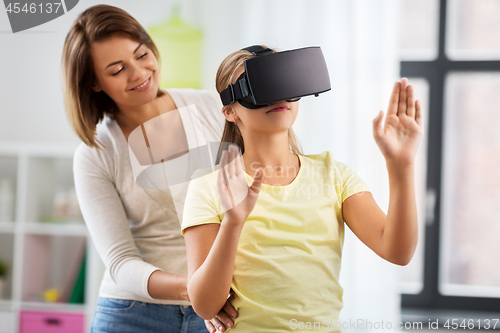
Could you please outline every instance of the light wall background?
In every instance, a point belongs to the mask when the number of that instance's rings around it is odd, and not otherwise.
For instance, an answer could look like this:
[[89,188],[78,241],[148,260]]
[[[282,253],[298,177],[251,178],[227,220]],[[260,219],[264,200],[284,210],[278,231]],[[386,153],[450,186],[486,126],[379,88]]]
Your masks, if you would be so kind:
[[[294,128],[306,154],[315,154],[329,149],[337,159],[353,167],[369,186],[382,209],[386,211],[388,203],[388,183],[384,160],[372,137],[372,120],[380,110],[386,110],[393,83],[399,79],[398,30],[398,0],[235,0],[136,1],[122,0],[103,2],[121,7],[147,27],[168,18],[173,4],[180,4],[182,19],[202,29],[204,35],[202,53],[202,88],[213,89],[216,70],[223,58],[234,50],[253,44],[263,44],[283,50],[314,45],[322,46],[330,74],[333,89],[317,98],[309,97],[301,100],[300,109]],[[59,67],[63,43],[67,32],[79,13],[98,2],[90,0],[81,0],[73,10],[51,22],[24,32],[11,34],[6,11],[0,10],[0,144],[13,144],[21,142],[44,144],[79,144],[78,139],[69,126],[63,109],[62,92],[59,80]],[[344,309],[341,314],[342,320],[398,321],[400,315],[396,268],[378,257],[355,237],[347,228],[340,284],[344,287]]]

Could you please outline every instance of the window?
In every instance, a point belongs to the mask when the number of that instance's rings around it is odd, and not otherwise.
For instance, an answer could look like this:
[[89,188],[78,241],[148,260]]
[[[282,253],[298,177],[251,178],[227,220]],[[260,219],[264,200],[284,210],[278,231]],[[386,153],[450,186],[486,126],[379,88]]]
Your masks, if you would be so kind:
[[442,199],[441,204],[440,264],[439,279],[439,293],[448,295],[500,297],[500,270],[497,264],[500,251],[500,225],[499,221],[500,211],[500,138],[498,130],[500,126],[500,104],[496,101],[500,86],[500,72],[470,73],[451,72],[447,76],[445,82],[444,127],[442,164],[443,168],[441,186]]
[[497,255],[500,251],[500,163],[500,104],[497,97],[500,87],[500,0],[402,0],[401,4],[401,77],[408,77],[428,113],[427,120],[426,138],[422,141],[424,161],[416,159],[416,187],[418,199],[421,234],[420,245],[412,263],[401,270],[403,285],[402,307],[418,308],[500,311],[500,267],[497,263]]

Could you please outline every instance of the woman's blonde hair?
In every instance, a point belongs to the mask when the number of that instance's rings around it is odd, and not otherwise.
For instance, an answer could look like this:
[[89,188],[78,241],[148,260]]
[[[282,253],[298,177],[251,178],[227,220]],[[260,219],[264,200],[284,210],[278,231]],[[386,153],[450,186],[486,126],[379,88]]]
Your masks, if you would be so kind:
[[[224,59],[218,69],[216,77],[216,89],[219,94],[233,82],[235,74],[240,67],[244,65],[244,61],[254,57],[252,53],[246,50],[239,50],[232,53]],[[235,123],[231,122],[226,119],[222,137],[221,143],[225,143],[229,142],[238,145],[241,150],[241,155],[245,151],[243,138],[239,129]],[[290,150],[295,154],[303,155],[302,149],[291,127],[288,130],[288,141]],[[217,164],[220,158],[221,151],[219,151],[217,158]],[[268,48],[266,46],[260,45],[264,48]],[[272,49],[274,53],[278,51]],[[229,106],[225,106],[224,108],[231,107]]]
[[[68,33],[64,44],[61,65],[63,77],[64,103],[69,121],[76,134],[87,146],[99,148],[104,145],[96,139],[96,125],[107,115],[113,118],[119,110],[113,100],[104,91],[96,92],[91,89],[96,81],[90,49],[92,44],[106,39],[117,33],[125,33],[138,42],[145,44],[153,53],[159,62],[159,53],[154,43],[146,31],[132,16],[122,9],[108,5],[97,5],[89,8],[79,15]],[[165,93],[158,89],[157,98]]]

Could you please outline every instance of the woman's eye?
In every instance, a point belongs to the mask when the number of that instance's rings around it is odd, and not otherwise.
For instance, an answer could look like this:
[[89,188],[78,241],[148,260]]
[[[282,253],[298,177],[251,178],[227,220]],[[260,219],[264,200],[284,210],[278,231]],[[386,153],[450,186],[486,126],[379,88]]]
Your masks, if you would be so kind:
[[[110,75],[114,76],[120,73],[124,68],[123,66],[120,70]],[[148,52],[145,52],[145,53],[138,58],[137,58],[138,60],[143,58],[147,56]]]
[[114,76],[120,73],[123,69],[123,66],[120,70],[112,74],[110,74]]

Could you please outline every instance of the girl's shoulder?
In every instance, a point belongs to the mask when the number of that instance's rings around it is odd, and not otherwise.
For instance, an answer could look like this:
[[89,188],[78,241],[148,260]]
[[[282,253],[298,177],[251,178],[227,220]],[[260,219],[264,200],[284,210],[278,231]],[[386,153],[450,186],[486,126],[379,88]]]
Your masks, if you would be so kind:
[[338,163],[343,164],[337,161],[336,161],[333,155],[330,151],[324,151],[324,152],[317,154],[303,155],[303,157],[307,159],[309,161],[314,164],[320,165],[331,166],[336,166]]
[[335,159],[331,151],[325,151],[318,154],[305,155],[301,156],[308,162],[307,165],[308,168],[318,168],[319,170],[324,169],[326,170],[328,174],[336,173],[339,174],[344,174],[350,170],[350,167],[346,164]]
[[314,181],[321,182],[333,182],[337,196],[342,203],[343,201],[352,194],[364,191],[370,191],[368,187],[363,180],[351,167],[344,163],[336,160],[330,151],[326,151],[320,154],[304,156],[308,166],[309,166],[308,174],[315,176]]

